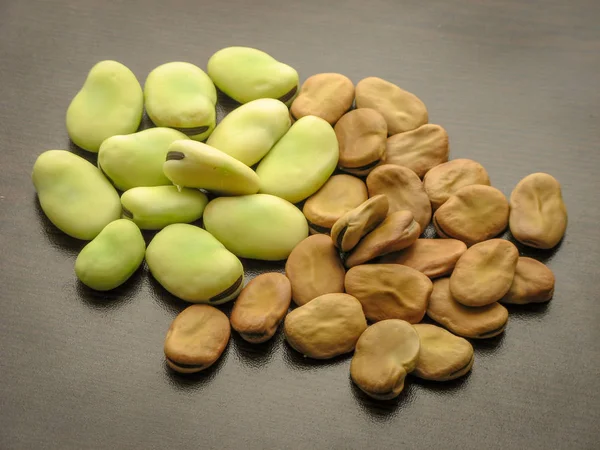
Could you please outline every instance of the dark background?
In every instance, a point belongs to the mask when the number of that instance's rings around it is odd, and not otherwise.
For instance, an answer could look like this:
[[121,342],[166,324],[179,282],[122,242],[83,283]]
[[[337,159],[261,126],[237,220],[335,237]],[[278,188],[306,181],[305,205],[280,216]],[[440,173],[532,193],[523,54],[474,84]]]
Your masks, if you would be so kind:
[[[510,449],[599,448],[600,399],[599,206],[600,3],[596,0],[496,1],[439,0],[261,1],[46,1],[0,0],[0,449],[234,448],[313,449],[379,448]],[[220,362],[206,373],[185,377],[171,373],[164,364],[162,342],[170,322],[186,305],[165,293],[143,268],[125,286],[103,297],[78,284],[72,266],[83,243],[62,235],[42,214],[29,176],[36,157],[47,149],[71,149],[64,123],[65,110],[95,62],[112,58],[129,66],[141,82],[156,65],[175,60],[189,61],[204,68],[211,53],[230,44],[257,47],[298,69],[302,81],[316,72],[340,71],[356,82],[367,76],[383,77],[418,95],[428,106],[431,122],[443,125],[450,132],[451,158],[468,157],[485,165],[494,185],[508,195],[522,177],[536,171],[548,172],[561,181],[570,218],[567,234],[557,251],[530,253],[550,266],[557,276],[554,299],[546,306],[513,308],[505,335],[476,345],[476,363],[470,376],[443,385],[410,379],[404,393],[394,402],[372,402],[350,383],[349,356],[325,363],[310,363],[286,346],[279,332],[273,342],[255,348],[234,335]],[[248,270],[282,268],[282,264],[245,263]]]

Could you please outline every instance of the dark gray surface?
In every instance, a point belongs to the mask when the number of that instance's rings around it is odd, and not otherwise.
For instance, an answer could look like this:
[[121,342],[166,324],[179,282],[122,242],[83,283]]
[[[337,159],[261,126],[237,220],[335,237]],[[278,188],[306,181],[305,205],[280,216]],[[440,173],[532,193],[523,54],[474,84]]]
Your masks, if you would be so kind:
[[[294,2],[268,1],[45,1],[1,0],[0,13],[0,449],[241,448],[308,449],[383,448],[507,449],[598,448],[600,413],[600,311],[597,291],[600,258],[599,207],[600,3],[596,0],[498,1],[436,0],[327,2],[323,0]],[[29,177],[36,155],[47,149],[70,147],[63,120],[66,109],[93,64],[102,59],[115,59],[129,66],[142,82],[153,67],[172,60],[190,61],[204,68],[211,53],[230,44],[258,47],[298,69],[302,80],[317,72],[339,71],[356,82],[369,75],[381,76],[420,96],[429,108],[431,121],[448,128],[452,156],[478,159],[489,171],[493,184],[507,195],[523,176],[536,171],[549,172],[562,182],[570,219],[567,235],[557,252],[533,253],[548,263],[558,279],[554,299],[547,307],[513,308],[507,332],[501,338],[477,345],[474,371],[465,379],[443,385],[409,380],[405,393],[396,401],[380,403],[369,400],[349,382],[349,358],[310,365],[286,346],[280,333],[272,343],[253,348],[234,335],[220,363],[204,374],[182,378],[166,370],[162,352],[163,337],[173,317],[186,305],[165,294],[143,269],[107,300],[80,287],[72,270],[77,253],[83,244],[60,234],[42,215]],[[246,263],[248,270],[282,267]]]

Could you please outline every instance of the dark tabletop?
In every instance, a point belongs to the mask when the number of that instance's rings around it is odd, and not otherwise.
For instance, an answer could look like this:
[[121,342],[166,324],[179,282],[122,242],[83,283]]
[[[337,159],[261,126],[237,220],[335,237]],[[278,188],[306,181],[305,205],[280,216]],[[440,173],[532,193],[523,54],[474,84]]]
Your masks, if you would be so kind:
[[[596,0],[495,1],[435,0],[188,1],[78,0],[46,1],[0,0],[0,449],[199,449],[328,449],[391,448],[414,449],[598,449],[600,436],[600,299],[598,295],[600,252],[600,125],[600,3]],[[569,214],[568,234],[557,249],[545,252],[521,251],[547,263],[556,275],[555,297],[547,306],[512,308],[507,332],[495,339],[477,343],[473,373],[457,381],[439,385],[410,378],[403,394],[392,402],[376,402],[366,397],[349,381],[349,357],[311,364],[288,347],[279,332],[272,342],[257,347],[243,342],[235,332],[219,364],[204,373],[187,377],[174,374],[165,367],[162,345],[169,323],[187,305],[166,294],[143,267],[124,286],[106,295],[95,294],[78,283],[72,266],[84,243],[64,236],[42,214],[29,176],[37,155],[48,149],[75,149],[69,142],[64,122],[66,108],[96,61],[114,58],[130,67],[142,83],[152,68],[169,61],[189,61],[204,68],[211,53],[230,45],[254,46],[295,67],[303,80],[317,72],[341,72],[356,82],[367,76],[383,77],[418,95],[428,106],[431,122],[443,125],[450,134],[451,158],[468,157],[484,164],[494,184],[508,196],[517,182],[529,172],[549,172],[561,182]],[[243,261],[248,271],[281,270],[282,265]]]

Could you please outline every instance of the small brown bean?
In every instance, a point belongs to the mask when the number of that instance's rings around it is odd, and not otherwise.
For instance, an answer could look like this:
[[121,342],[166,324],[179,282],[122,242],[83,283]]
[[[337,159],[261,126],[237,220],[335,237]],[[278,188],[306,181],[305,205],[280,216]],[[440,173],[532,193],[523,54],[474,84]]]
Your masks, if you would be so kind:
[[500,301],[506,304],[522,304],[548,302],[552,297],[554,292],[555,278],[553,272],[544,264],[534,259],[526,257],[519,257],[513,281],[508,292]]

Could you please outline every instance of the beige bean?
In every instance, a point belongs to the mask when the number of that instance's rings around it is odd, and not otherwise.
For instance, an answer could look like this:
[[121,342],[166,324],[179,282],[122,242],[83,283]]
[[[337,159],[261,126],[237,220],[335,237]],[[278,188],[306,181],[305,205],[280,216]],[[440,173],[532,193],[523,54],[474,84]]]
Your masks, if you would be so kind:
[[439,278],[433,282],[433,290],[429,300],[427,315],[454,334],[468,338],[480,339],[493,337],[499,335],[505,330],[508,319],[508,310],[497,302],[481,307],[471,307],[465,306],[458,302],[452,297],[449,278]]
[[230,318],[231,325],[240,335],[243,339],[251,343],[262,343],[272,338],[288,310],[291,300],[291,284],[285,275],[278,273],[263,273],[250,281],[244,288],[235,302]]
[[552,297],[554,292],[555,277],[552,271],[544,264],[534,259],[526,257],[519,257],[513,281],[507,293],[500,301],[506,304],[517,304],[540,303],[549,301]]
[[364,392],[371,397],[380,400],[385,400],[395,398],[402,392],[406,375],[414,370],[418,360],[420,351],[420,340],[415,328],[407,322],[396,319],[392,319],[379,322],[369,327],[361,336],[356,346],[356,350],[351,361],[350,372],[353,382]]
[[183,310],[173,321],[167,333],[164,345],[164,351],[167,363],[173,370],[183,373],[192,373],[204,370],[214,364],[222,354],[230,338],[230,327],[229,320],[225,314],[213,306],[205,305],[193,305]]
[[461,241],[454,239],[417,239],[412,245],[403,250],[385,255],[381,258],[381,263],[392,264],[400,264],[410,267],[419,271],[431,278],[436,278],[448,275],[453,271],[456,263],[463,253],[467,250],[467,246]]
[[286,339],[292,348],[306,356],[317,359],[328,359],[354,350],[357,340],[367,327],[366,320],[360,302],[355,298],[347,294],[339,293],[319,296],[308,303],[295,309],[286,316],[284,323],[284,330]]
[[347,293],[357,298],[361,302],[366,318],[374,322],[389,319],[401,319],[411,323],[419,323],[425,315],[429,298],[433,288],[431,280],[420,272],[405,266],[394,264],[369,264],[356,266],[348,270],[345,280],[345,288]]
[[331,238],[322,234],[318,234],[309,237],[300,242],[292,251],[285,265],[286,274],[291,283],[293,300],[299,306],[304,305],[319,296],[329,293],[344,293],[344,285],[345,270],[337,250]]
[[511,232],[518,241],[526,245],[537,248],[548,249],[556,246],[560,241],[565,233],[568,221],[567,211],[562,195],[560,183],[551,175],[544,173],[534,173],[522,179],[511,193],[510,202],[511,209],[509,222]]

